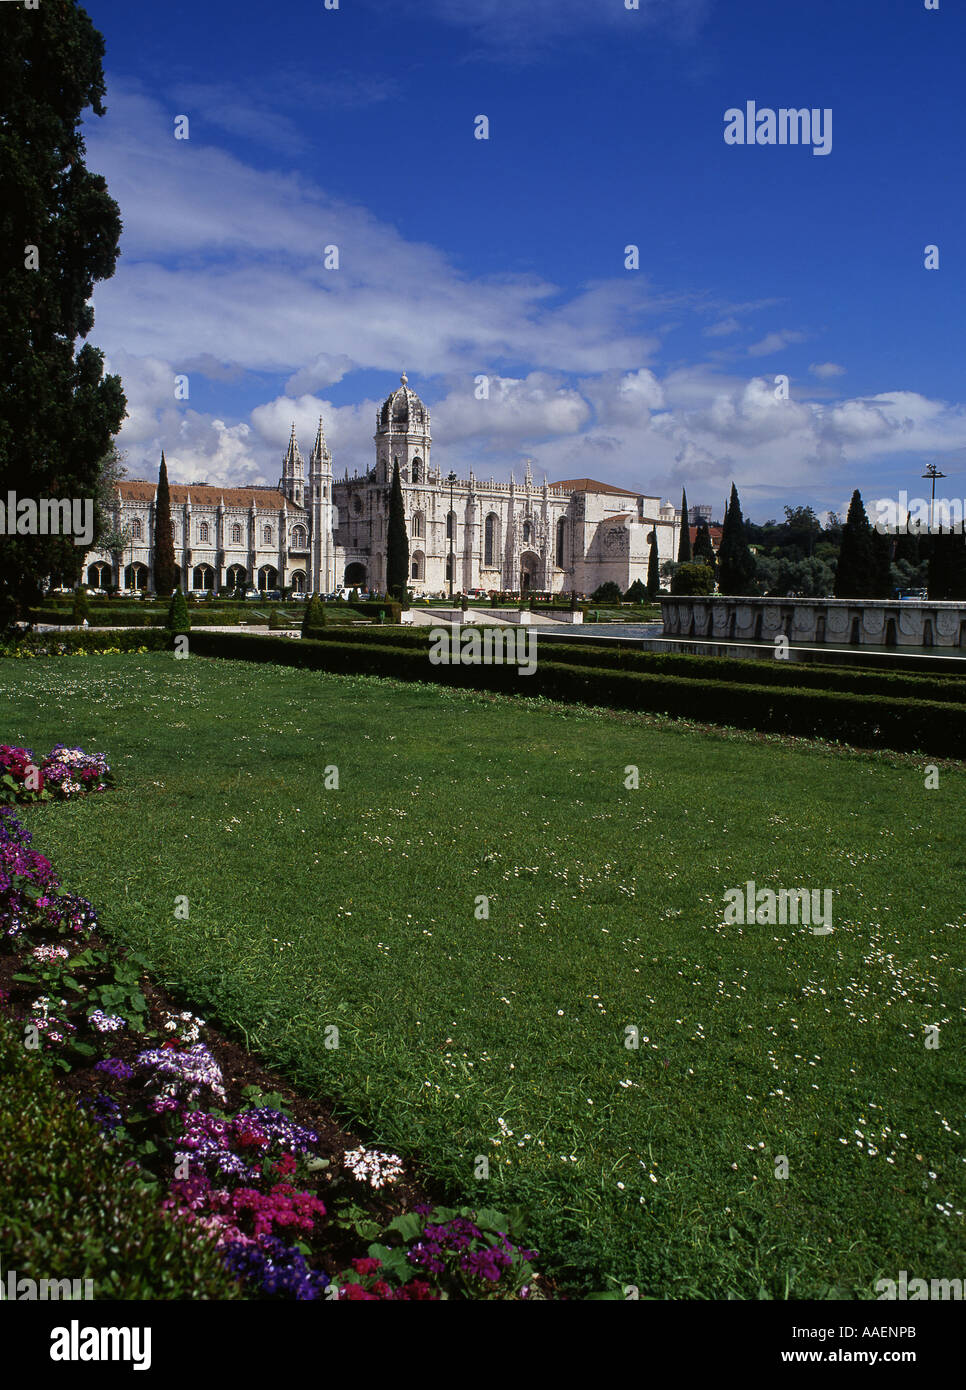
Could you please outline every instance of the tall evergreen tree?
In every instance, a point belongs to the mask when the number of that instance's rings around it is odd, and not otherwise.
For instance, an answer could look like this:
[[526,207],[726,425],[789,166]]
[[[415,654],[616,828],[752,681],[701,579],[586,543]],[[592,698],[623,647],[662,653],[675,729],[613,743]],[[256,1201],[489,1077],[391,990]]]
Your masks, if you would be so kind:
[[949,599],[956,581],[957,556],[956,549],[956,534],[941,527],[939,531],[930,535],[929,542],[927,593],[930,600],[941,601]]
[[692,549],[690,535],[690,528],[686,489],[682,488],[681,525],[677,560],[679,564],[692,562]]
[[[95,282],[109,278],[115,270],[121,225],[118,207],[108,194],[105,180],[85,168],[81,121],[86,110],[104,115],[103,39],[76,0],[61,0],[36,6],[4,5],[0,49],[0,170],[4,171],[0,206],[0,305],[0,499],[10,491],[37,499],[95,500],[99,466],[124,418],[125,401],[119,376],[103,376],[104,354],[87,343],[75,354],[75,344],[88,336],[95,320],[90,302]],[[76,573],[83,554],[71,535],[7,535],[0,547],[0,629],[37,600],[45,577]],[[101,537],[95,508],[95,541]]]
[[876,596],[876,569],[872,529],[863,505],[860,493],[856,488],[852,496],[843,530],[835,580],[834,597],[853,599],[872,598]]
[[755,586],[756,560],[747,542],[739,498],[736,487],[732,484],[730,497],[723,525],[718,554],[718,585],[721,594],[735,596],[754,594]]
[[714,572],[716,566],[716,562],[712,540],[707,524],[702,523],[697,530],[693,551],[693,558],[695,562],[704,564]]
[[404,601],[409,575],[409,546],[398,461],[394,461],[389,507],[387,534],[386,585],[390,597]]
[[893,594],[893,587],[891,570],[893,558],[894,538],[890,533],[877,531],[874,527],[872,533],[874,597],[878,599],[890,599]]
[[647,577],[646,585],[648,598],[653,602],[657,597],[660,591],[660,584],[659,561],[656,530],[652,530],[649,536],[649,551]]
[[170,495],[165,458],[162,450],[155,509],[154,558],[154,585],[156,594],[161,597],[169,597],[175,586],[175,556],[171,522]]

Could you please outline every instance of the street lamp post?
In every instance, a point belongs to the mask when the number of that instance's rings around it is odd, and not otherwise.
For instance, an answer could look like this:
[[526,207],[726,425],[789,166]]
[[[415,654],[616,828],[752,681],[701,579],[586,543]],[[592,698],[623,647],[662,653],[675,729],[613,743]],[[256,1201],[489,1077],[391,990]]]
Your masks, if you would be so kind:
[[934,462],[927,465],[925,472],[921,476],[925,479],[931,479],[931,502],[930,507],[929,530],[931,536],[934,531],[934,512],[935,490],[936,480],[946,476],[938,467]]
[[450,549],[449,554],[449,597],[452,601],[453,593],[453,579],[455,566],[454,553],[454,548],[456,524],[454,506],[454,489],[456,478],[455,472],[451,471],[447,477],[450,487],[450,510],[447,528],[449,532]]

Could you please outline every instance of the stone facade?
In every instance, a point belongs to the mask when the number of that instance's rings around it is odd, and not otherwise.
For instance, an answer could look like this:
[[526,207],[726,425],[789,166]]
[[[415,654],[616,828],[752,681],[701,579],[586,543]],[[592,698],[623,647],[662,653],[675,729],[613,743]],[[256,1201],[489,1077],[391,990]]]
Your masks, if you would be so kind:
[[736,597],[661,597],[664,637],[773,642],[782,634],[792,643],[894,647],[966,647],[966,604],[954,602]]
[[[608,579],[625,591],[637,579],[646,580],[652,531],[656,534],[660,561],[677,558],[681,513],[659,498],[585,478],[535,484],[527,461],[522,482],[497,482],[446,474],[431,459],[430,414],[404,377],[376,414],[375,466],[366,473],[336,480],[321,420],[308,465],[304,464],[293,428],[277,488],[222,489],[205,485],[171,484],[171,506],[180,584],[190,591],[221,590],[238,584],[264,589],[285,588],[330,593],[342,585],[384,591],[389,500],[394,461],[399,464],[410,550],[410,585],[417,594],[481,590],[590,593]],[[122,590],[153,587],[155,483],[124,481],[119,484],[116,522],[134,531],[121,565]],[[109,587],[113,581],[113,557],[97,550],[86,557],[86,576],[92,587]]]

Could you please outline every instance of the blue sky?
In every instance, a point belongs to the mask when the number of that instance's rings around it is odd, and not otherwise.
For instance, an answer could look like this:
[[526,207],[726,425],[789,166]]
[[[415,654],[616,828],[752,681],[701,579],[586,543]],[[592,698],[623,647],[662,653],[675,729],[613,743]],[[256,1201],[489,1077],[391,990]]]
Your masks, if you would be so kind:
[[[592,476],[648,492],[720,505],[733,478],[752,517],[778,516],[786,503],[841,509],[855,485],[869,498],[916,492],[925,460],[941,463],[949,496],[966,496],[966,395],[962,348],[966,113],[960,99],[966,20],[954,1],[822,0],[786,7],[769,0],[621,0],[338,0],[281,5],[90,0],[86,8],[106,39],[107,117],[87,123],[88,165],[105,174],[126,223],[116,277],[95,289],[95,340],[124,381],[130,412],[120,439],[133,476],[154,476],[162,445],[174,479],[274,483],[293,419],[306,452],[322,414],[339,474],[371,465],[375,408],[404,370],[433,413],[434,458],[445,470],[504,478],[531,457],[536,477]],[[725,144],[725,111],[758,107],[831,109],[832,147]],[[339,246],[339,269],[323,268],[323,247]],[[939,245],[939,270],[924,269],[925,246]],[[625,269],[624,247],[639,246],[640,269]],[[489,118],[490,140],[474,139],[475,117]],[[188,376],[189,399],[175,400],[175,375]],[[173,138],[178,115],[188,116],[190,139]],[[776,376],[789,377],[789,400],[776,399]],[[489,399],[475,399],[478,376],[489,377]]]

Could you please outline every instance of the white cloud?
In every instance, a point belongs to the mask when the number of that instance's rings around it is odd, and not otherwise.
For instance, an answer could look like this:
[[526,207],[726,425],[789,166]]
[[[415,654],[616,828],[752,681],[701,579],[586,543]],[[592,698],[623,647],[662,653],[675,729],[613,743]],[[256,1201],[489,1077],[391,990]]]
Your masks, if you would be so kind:
[[767,334],[763,339],[748,347],[748,355],[757,356],[771,355],[784,349],[787,345],[804,341],[806,334],[793,330],[782,330]]
[[833,362],[811,363],[808,370],[811,374],[822,379],[827,379],[837,377],[845,374],[846,370],[843,366]]

